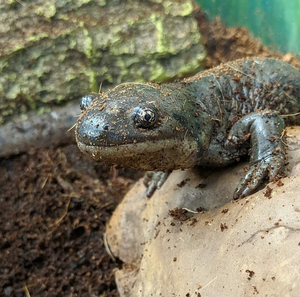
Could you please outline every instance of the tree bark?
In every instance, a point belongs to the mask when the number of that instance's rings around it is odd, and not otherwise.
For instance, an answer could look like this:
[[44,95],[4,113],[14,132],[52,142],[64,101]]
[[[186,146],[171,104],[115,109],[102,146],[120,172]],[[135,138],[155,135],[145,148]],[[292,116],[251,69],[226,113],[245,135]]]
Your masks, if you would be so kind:
[[17,114],[23,114],[29,111],[50,111],[53,105],[76,99],[91,91],[98,91],[100,83],[105,88],[127,81],[166,81],[185,74],[198,71],[205,54],[196,21],[193,16],[193,2],[178,0],[170,1],[148,0],[141,1],[93,0],[70,1],[52,0],[23,1],[12,0],[8,1],[0,0],[0,125]]

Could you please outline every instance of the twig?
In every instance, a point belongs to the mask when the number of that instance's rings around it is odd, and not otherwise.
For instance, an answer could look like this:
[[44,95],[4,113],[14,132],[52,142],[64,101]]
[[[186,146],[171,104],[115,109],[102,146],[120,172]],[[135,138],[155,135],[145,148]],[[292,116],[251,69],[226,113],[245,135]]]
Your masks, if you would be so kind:
[[61,217],[55,221],[54,225],[50,231],[48,231],[47,235],[49,235],[53,233],[58,227],[61,222],[65,217],[67,215],[69,206],[71,201],[71,196],[69,196],[69,198],[66,204],[65,209]]
[[116,259],[113,255],[110,249],[108,244],[107,239],[106,233],[104,233],[103,236],[103,240],[105,249],[108,254],[114,263],[115,261],[116,263]]
[[73,123],[75,124],[71,126],[67,131],[68,132],[69,132],[76,127],[76,123]]
[[300,112],[292,114],[288,114],[280,115],[282,117],[287,117],[300,115]]
[[103,85],[102,81],[99,86],[98,94],[99,93],[100,95],[102,88],[102,83]]
[[229,67],[236,71],[237,72],[238,72],[244,75],[245,76],[246,76],[258,82],[259,83],[263,84],[261,81],[254,77],[248,74],[247,74],[244,72],[234,67],[229,64],[228,63],[228,67]]
[[187,211],[188,212],[192,213],[197,214],[200,212],[196,211],[186,208],[182,208],[182,209]]
[[26,285],[23,287],[23,289],[25,293],[26,297],[31,297],[31,296],[28,289]]
[[215,278],[210,281],[203,287],[200,289],[203,290],[204,289],[217,279],[217,275]]

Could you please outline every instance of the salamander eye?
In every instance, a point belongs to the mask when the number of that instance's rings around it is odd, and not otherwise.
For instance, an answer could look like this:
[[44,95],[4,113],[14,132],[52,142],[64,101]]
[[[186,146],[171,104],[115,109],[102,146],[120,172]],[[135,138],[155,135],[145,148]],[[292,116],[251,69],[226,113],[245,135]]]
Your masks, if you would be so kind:
[[152,127],[157,121],[157,111],[152,107],[136,107],[133,111],[133,120],[137,127],[146,128]]
[[87,107],[91,105],[96,98],[99,98],[99,95],[96,93],[92,93],[90,94],[85,96],[80,99],[80,108],[83,112],[84,111],[88,108]]

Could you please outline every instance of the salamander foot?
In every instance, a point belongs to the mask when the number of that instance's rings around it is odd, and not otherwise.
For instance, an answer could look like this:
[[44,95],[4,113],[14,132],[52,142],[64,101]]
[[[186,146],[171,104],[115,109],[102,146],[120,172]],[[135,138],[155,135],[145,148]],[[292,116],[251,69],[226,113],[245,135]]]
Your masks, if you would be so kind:
[[144,184],[147,188],[146,194],[149,199],[152,196],[156,189],[158,189],[164,184],[171,172],[172,171],[165,172],[157,171],[159,172],[152,171],[148,171],[145,176],[144,180]]

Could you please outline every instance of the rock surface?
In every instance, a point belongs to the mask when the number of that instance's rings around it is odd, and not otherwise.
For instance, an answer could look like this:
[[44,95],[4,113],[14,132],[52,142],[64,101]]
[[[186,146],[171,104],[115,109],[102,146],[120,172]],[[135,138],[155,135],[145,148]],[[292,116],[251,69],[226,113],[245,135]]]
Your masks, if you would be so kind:
[[[300,127],[287,128],[288,158],[289,162],[285,171],[286,177],[275,183],[271,183],[252,195],[239,201],[231,201],[232,194],[244,170],[245,163],[222,169],[200,171],[196,169],[173,172],[165,184],[151,199],[147,199],[142,181],[138,182],[126,196],[115,212],[107,228],[108,243],[113,254],[127,264],[123,269],[116,272],[116,278],[121,297],[164,296],[220,296],[224,297],[241,296],[300,296],[300,166]],[[207,210],[196,214],[189,212],[177,218],[170,216],[169,211],[177,207],[189,209],[193,211],[200,207]]]
[[0,6],[1,19],[0,24],[0,124],[14,116],[32,110],[48,111],[51,105],[79,98],[90,91],[98,91],[100,83],[103,88],[129,81],[165,81],[200,69],[205,53],[197,23],[193,15],[193,1],[169,1],[149,0],[145,1],[93,0],[63,1],[59,0],[15,1],[1,1]]

